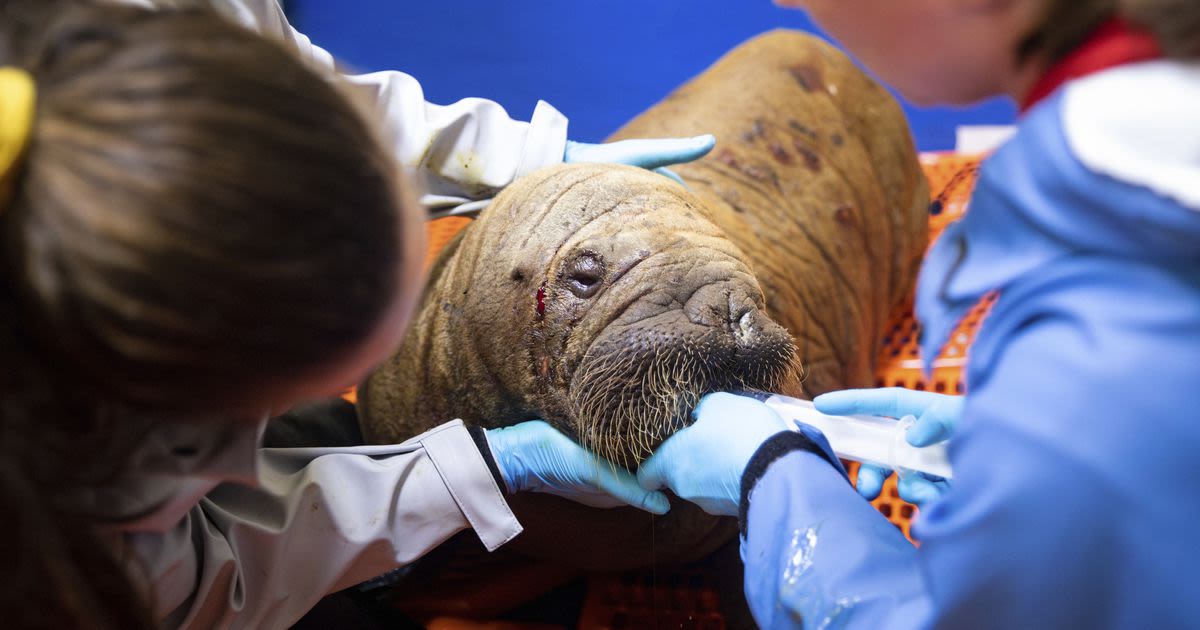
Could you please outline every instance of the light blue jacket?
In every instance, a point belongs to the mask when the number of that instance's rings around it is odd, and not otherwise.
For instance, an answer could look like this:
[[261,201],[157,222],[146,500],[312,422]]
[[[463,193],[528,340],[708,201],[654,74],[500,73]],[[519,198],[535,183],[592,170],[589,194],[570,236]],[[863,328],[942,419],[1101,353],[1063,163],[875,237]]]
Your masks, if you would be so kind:
[[923,545],[915,549],[822,458],[807,452],[795,451],[768,466],[749,494],[742,550],[750,605],[762,627],[924,628],[1176,628],[1200,625],[1200,69],[1161,61],[1110,70],[1069,85],[1029,113],[1013,139],[984,163],[968,215],[947,230],[928,256],[919,281],[917,310],[923,326],[922,352],[933,358],[965,311],[989,290],[1002,292],[969,353],[965,413],[950,447],[955,483],[942,499],[922,509],[915,530]]

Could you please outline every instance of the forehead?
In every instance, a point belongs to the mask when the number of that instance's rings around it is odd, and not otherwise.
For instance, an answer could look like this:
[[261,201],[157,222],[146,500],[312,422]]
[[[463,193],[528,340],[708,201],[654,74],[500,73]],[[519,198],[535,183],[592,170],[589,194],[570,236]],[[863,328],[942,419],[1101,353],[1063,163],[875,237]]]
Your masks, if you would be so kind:
[[666,177],[640,168],[607,164],[573,164],[553,167],[522,179],[505,189],[479,218],[478,229],[473,230],[481,239],[494,242],[482,245],[485,250],[518,252],[549,245],[556,245],[583,236],[612,235],[638,228],[654,228],[675,224],[695,227],[706,222],[701,203],[694,194]]

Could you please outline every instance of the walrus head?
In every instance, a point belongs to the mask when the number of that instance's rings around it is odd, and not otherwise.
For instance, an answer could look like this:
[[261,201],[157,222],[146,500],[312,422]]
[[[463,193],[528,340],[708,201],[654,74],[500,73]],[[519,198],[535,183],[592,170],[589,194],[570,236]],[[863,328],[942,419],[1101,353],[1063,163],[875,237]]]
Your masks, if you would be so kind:
[[650,454],[656,446],[687,423],[691,410],[702,395],[710,391],[746,389],[781,390],[797,375],[792,337],[764,312],[764,296],[743,254],[721,233],[689,191],[657,174],[624,167],[589,165],[553,169],[497,201],[490,213],[526,213],[538,223],[529,232],[551,231],[554,237],[537,239],[537,251],[526,251],[512,259],[511,277],[522,278],[527,306],[517,323],[527,329],[523,342],[540,412],[562,424],[585,445],[611,460],[632,467]]
[[505,190],[440,258],[412,332],[396,356],[373,376],[364,391],[365,429],[372,441],[400,439],[408,435],[378,435],[403,418],[405,423],[438,413],[440,422],[455,416],[490,428],[540,416],[611,461],[633,468],[669,435],[686,425],[693,405],[707,392],[732,389],[793,390],[799,377],[791,335],[764,312],[764,295],[744,255],[709,218],[701,202],[684,187],[658,174],[620,165],[586,164],[552,167],[527,176]]

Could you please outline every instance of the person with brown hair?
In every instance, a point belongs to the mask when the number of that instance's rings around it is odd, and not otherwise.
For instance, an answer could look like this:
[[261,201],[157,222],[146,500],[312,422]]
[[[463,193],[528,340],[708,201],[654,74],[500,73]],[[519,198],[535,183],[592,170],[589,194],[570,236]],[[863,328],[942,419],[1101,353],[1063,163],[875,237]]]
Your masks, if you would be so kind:
[[[1200,403],[1200,79],[1200,3],[1187,0],[779,0],[806,9],[868,66],[910,98],[929,103],[962,104],[993,95],[1009,95],[1024,111],[1014,137],[983,162],[966,216],[946,228],[925,258],[916,295],[922,352],[927,368],[963,316],[987,294],[1000,293],[969,350],[964,398],[898,388],[837,391],[813,399],[819,412],[913,418],[906,440],[917,447],[949,438],[948,451],[954,477],[949,483],[906,475],[900,493],[924,502],[914,528],[918,549],[855,492],[824,436],[811,426],[789,422],[756,399],[724,393],[709,395],[693,412],[695,423],[670,437],[637,471],[644,489],[667,488],[711,512],[740,516],[747,600],[762,627],[931,628],[1178,628],[1195,626],[1200,615],[1194,571],[1200,560],[1195,524],[1200,521],[1200,424],[1190,418]],[[865,494],[879,493],[880,473],[860,486]]]
[[[403,76],[343,79],[330,72],[331,59],[287,27],[274,2],[214,2],[227,16],[277,35],[271,42],[207,8],[146,8],[92,0],[0,0],[0,475],[0,534],[9,546],[0,610],[5,627],[83,628],[192,627],[286,627],[324,595],[411,561],[456,532],[471,527],[490,550],[520,533],[503,492],[546,491],[598,506],[631,505],[662,513],[667,502],[540,421],[488,433],[453,421],[397,446],[259,449],[265,418],[296,403],[341,391],[394,350],[420,291],[424,212],[397,161],[407,161],[421,179],[442,182],[443,204],[475,203],[539,160],[563,160],[565,138],[535,150],[538,125],[511,121],[493,104],[476,101],[440,109],[415,98]],[[704,151],[704,141],[669,141],[573,149],[586,156],[638,156],[651,168]],[[498,161],[456,171],[449,157],[473,142]],[[393,131],[380,135],[369,120],[382,116]],[[364,92],[377,97],[360,109],[351,101]],[[430,142],[412,161],[414,143]]]

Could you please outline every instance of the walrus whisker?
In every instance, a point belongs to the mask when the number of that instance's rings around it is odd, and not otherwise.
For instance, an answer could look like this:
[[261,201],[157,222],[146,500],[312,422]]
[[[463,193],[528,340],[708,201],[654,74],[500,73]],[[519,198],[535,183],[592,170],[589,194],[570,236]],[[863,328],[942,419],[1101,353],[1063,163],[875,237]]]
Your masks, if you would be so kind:
[[621,351],[618,344],[611,347],[589,349],[572,379],[571,395],[572,417],[581,443],[618,465],[630,467],[650,455],[658,444],[688,422],[688,414],[702,395],[716,389],[740,389],[755,385],[761,388],[773,388],[789,376],[795,354],[789,340],[780,347],[767,347],[756,360],[748,360],[708,340],[698,341],[686,338],[675,345],[639,342],[642,352]]

